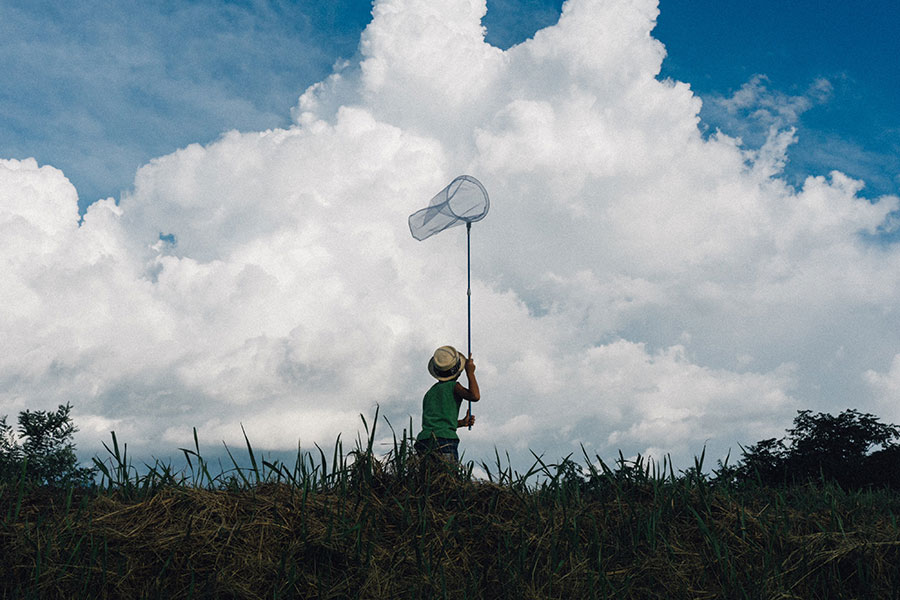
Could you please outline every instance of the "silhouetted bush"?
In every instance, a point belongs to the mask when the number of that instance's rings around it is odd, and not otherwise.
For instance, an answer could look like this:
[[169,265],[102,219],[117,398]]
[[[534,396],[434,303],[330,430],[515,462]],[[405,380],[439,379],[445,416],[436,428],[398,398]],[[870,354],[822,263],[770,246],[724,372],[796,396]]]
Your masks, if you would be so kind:
[[900,488],[900,447],[894,443],[900,435],[900,429],[897,425],[880,423],[875,416],[848,409],[836,416],[825,413],[814,414],[809,410],[798,411],[793,428],[787,430],[788,435],[781,439],[769,438],[744,448],[742,460],[738,466],[720,469],[721,475],[738,483],[756,482],[765,485],[802,484],[816,479],[836,483],[847,490],[868,487],[885,487]]
[[94,473],[93,469],[79,467],[72,437],[77,430],[71,420],[71,405],[59,405],[57,411],[21,411],[18,418],[19,430],[17,436],[6,420],[6,415],[0,421],[0,481],[9,483],[18,481],[23,478],[27,482],[41,485],[60,486],[71,484],[89,485]]

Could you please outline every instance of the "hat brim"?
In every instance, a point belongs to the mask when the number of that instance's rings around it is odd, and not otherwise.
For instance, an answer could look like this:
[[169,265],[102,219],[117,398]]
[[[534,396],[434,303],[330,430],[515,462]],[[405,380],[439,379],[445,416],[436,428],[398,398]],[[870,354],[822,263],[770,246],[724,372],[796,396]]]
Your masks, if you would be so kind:
[[428,366],[429,373],[439,381],[448,381],[457,379],[461,375],[464,370],[466,362],[466,359],[463,354],[457,351],[457,355],[459,359],[459,367],[455,372],[449,375],[440,375],[437,371],[433,356],[429,361]]

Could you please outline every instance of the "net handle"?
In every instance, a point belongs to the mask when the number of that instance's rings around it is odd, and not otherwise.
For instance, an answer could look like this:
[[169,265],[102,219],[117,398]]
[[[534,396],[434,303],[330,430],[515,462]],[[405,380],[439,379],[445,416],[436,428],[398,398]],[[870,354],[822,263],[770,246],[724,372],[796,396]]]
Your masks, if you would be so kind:
[[[471,332],[472,328],[471,321],[471,266],[470,262],[471,250],[471,221],[466,221],[467,237],[467,290],[468,322],[468,350],[467,359],[471,356],[472,352]],[[467,416],[471,417],[472,402],[469,399],[468,406]],[[468,427],[470,431],[472,427],[470,420]]]

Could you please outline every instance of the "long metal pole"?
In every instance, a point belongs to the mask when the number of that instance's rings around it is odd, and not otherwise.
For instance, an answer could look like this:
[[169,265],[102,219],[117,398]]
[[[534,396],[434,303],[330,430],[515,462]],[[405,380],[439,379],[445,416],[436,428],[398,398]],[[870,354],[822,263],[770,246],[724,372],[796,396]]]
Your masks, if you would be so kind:
[[[470,258],[471,252],[471,245],[470,241],[471,237],[471,222],[466,222],[467,236],[467,293],[468,315],[468,356],[471,356],[472,351],[471,336],[471,262]],[[471,400],[469,400],[467,416],[471,416]],[[471,424],[469,424],[467,429],[471,429]]]

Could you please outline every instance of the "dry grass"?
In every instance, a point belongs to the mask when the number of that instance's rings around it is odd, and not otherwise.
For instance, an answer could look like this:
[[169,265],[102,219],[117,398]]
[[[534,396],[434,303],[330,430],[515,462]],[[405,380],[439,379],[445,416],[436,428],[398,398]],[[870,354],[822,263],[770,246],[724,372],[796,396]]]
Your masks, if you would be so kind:
[[0,487],[0,567],[5,574],[0,589],[7,598],[526,598],[896,598],[900,589],[900,531],[894,518],[900,499],[887,492],[846,493],[832,487],[733,490],[700,478],[654,477],[642,470],[594,472],[583,478],[572,476],[571,464],[537,466],[525,476],[496,467],[489,482],[477,481],[440,463],[422,463],[403,446],[383,462],[374,459],[369,449],[358,448],[353,462],[340,458],[325,477],[325,467],[288,471],[278,464],[224,479],[139,486],[107,485],[91,492],[56,492],[12,486]]

